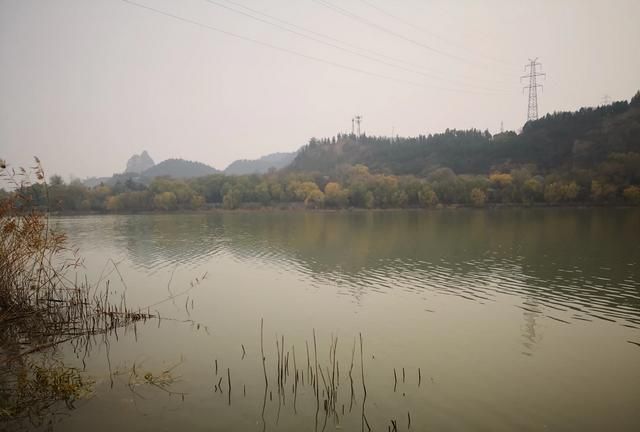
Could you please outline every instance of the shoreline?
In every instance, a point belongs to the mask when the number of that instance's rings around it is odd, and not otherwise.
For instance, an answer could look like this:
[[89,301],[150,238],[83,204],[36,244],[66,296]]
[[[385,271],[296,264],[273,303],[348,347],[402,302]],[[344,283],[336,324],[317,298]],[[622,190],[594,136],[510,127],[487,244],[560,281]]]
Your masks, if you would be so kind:
[[367,209],[358,207],[342,208],[307,208],[298,205],[266,206],[247,206],[234,209],[227,209],[220,207],[212,207],[192,210],[188,209],[139,211],[49,211],[50,216],[84,216],[107,215],[146,215],[179,214],[228,213],[270,213],[289,212],[330,213],[377,212],[395,212],[402,211],[421,212],[451,210],[488,210],[511,209],[524,209],[528,210],[539,209],[632,209],[640,207],[626,204],[600,204],[584,202],[582,203],[564,203],[560,204],[540,203],[525,204],[519,203],[494,203],[481,206],[475,206],[468,204],[456,204],[438,205],[430,207],[410,207],[376,208]]

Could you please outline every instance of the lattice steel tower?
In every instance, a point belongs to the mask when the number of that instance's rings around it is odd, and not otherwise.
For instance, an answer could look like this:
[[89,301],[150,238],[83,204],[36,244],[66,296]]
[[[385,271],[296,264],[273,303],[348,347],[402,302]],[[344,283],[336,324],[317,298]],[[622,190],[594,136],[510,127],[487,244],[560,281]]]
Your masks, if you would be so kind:
[[537,83],[537,77],[546,77],[546,73],[537,72],[536,67],[543,65],[538,62],[538,58],[532,59],[534,60],[529,59],[529,64],[525,65],[525,70],[529,69],[528,75],[523,75],[520,79],[529,78],[529,84],[523,87],[523,91],[528,88],[528,106],[527,121],[535,120],[538,119],[538,113],[537,90],[538,87],[543,88],[543,85]]

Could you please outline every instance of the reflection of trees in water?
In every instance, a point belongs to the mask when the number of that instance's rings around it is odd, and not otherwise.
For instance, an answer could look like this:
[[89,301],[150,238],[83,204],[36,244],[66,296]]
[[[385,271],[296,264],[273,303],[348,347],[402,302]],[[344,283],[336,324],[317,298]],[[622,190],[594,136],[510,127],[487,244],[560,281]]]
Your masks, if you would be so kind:
[[133,263],[150,269],[166,262],[188,265],[205,262],[218,253],[240,260],[264,260],[280,266],[293,267],[321,281],[340,284],[355,294],[379,283],[399,283],[408,278],[407,289],[443,287],[456,291],[455,285],[467,284],[471,294],[486,282],[497,290],[516,291],[541,300],[561,304],[567,300],[588,306],[592,304],[607,314],[622,306],[625,314],[640,315],[640,290],[636,282],[640,277],[640,249],[636,240],[640,235],[640,214],[634,209],[516,209],[476,210],[457,209],[440,211],[320,212],[248,212],[135,216],[116,226]]
[[539,309],[539,305],[535,298],[527,298],[520,307],[523,311],[523,322],[521,326],[523,340],[522,342],[524,349],[523,354],[528,355],[532,355],[536,344],[540,341],[542,335],[538,333],[536,327],[537,323],[536,320],[541,315],[541,311]]
[[214,254],[220,251],[225,241],[219,218],[214,215],[195,214],[189,215],[173,215],[169,214],[148,216],[144,215],[127,217],[123,223],[117,225],[118,247],[125,248],[134,265],[150,269],[169,263],[178,263],[182,265],[192,266],[207,260]]

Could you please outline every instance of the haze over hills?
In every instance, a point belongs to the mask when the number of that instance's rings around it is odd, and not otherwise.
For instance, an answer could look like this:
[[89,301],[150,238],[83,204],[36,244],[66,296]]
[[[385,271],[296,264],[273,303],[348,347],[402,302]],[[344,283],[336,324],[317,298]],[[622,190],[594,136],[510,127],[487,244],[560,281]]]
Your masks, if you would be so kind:
[[[556,204],[640,205],[640,91],[630,100],[569,112],[554,113],[527,123],[519,134],[510,131],[494,135],[478,130],[447,130],[442,133],[405,138],[371,137],[365,135],[343,134],[331,138],[313,139],[298,151],[294,161],[280,170],[264,174],[228,175],[202,163],[176,159],[168,159],[139,173],[116,174],[102,181],[100,187],[84,188],[73,182],[65,185],[61,178],[52,179],[50,193],[55,210],[78,211],[133,211],[195,209],[219,206],[229,209],[250,206],[297,205],[302,202],[306,208],[395,208],[444,205],[526,204]],[[265,169],[276,160],[285,163],[287,156],[277,155],[236,164],[236,168]],[[47,197],[36,187],[31,190],[33,202],[45,207]]]
[[312,139],[297,152],[272,154],[253,160],[236,160],[222,172],[204,163],[179,159],[168,159],[156,165],[146,151],[129,159],[125,172],[108,178],[92,178],[85,181],[85,185],[91,187],[102,183],[110,185],[130,179],[147,185],[156,177],[187,179],[216,174],[234,175],[265,174],[271,169],[334,176],[343,166],[364,165],[373,173],[425,176],[438,168],[447,167],[457,174],[486,174],[495,171],[508,171],[514,167],[529,165],[541,173],[591,169],[604,162],[611,154],[626,153],[640,153],[640,91],[629,102],[621,101],[595,108],[583,108],[578,111],[549,114],[538,120],[527,123],[520,134],[511,131],[492,135],[488,131],[470,130],[447,130],[442,133],[401,138],[373,137],[364,135],[343,134],[332,138]]
[[[102,183],[112,185],[119,181],[125,181],[129,179],[134,179],[139,182],[147,183],[156,177],[191,178],[204,176],[212,174],[221,173],[221,171],[203,163],[175,158],[168,159],[156,164],[146,150],[139,154],[135,154],[130,157],[123,173],[116,173],[109,177],[93,177],[85,179],[83,183],[90,188]],[[287,167],[294,159],[298,152],[280,152],[267,155],[254,160],[237,160],[233,162],[222,172],[227,175],[265,174],[272,169],[278,170]]]
[[267,173],[271,168],[278,170],[286,167],[293,161],[296,156],[297,152],[288,152],[286,153],[280,152],[267,155],[255,160],[237,160],[230,164],[224,171],[225,174],[232,175],[261,174]]
[[212,174],[219,173],[220,171],[204,163],[173,158],[154,164],[152,159],[145,150],[139,155],[134,155],[128,160],[126,170],[122,173],[116,173],[109,177],[94,177],[83,180],[84,186],[93,187],[100,184],[113,185],[119,181],[123,182],[131,179],[141,183],[150,183],[155,177],[191,178],[204,176]]

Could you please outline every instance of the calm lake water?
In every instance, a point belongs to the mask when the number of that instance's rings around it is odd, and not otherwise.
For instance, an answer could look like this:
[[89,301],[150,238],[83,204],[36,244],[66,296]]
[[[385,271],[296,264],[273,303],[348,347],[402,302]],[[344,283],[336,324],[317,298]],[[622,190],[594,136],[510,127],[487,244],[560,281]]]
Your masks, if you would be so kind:
[[[629,209],[502,209],[321,213],[309,212],[221,213],[68,217],[54,220],[80,249],[89,281],[108,280],[115,297],[126,291],[128,305],[148,306],[164,317],[95,345],[84,359],[87,373],[96,380],[94,397],[82,402],[55,427],[67,431],[159,431],[368,430],[387,431],[395,420],[398,430],[410,430],[459,431],[541,431],[640,431],[640,211]],[[172,368],[173,384],[163,389],[131,379],[133,365],[140,376]],[[336,390],[335,412],[324,413],[325,383]],[[287,369],[280,392],[277,383],[278,349],[283,350]],[[315,351],[320,365],[318,400],[308,380],[315,371]],[[260,350],[261,318],[268,384],[267,392]],[[68,348],[65,355],[70,363],[83,366],[83,358]],[[163,301],[171,294],[184,293],[173,301]],[[329,356],[334,339],[335,361]],[[360,333],[363,343],[361,366]]]

